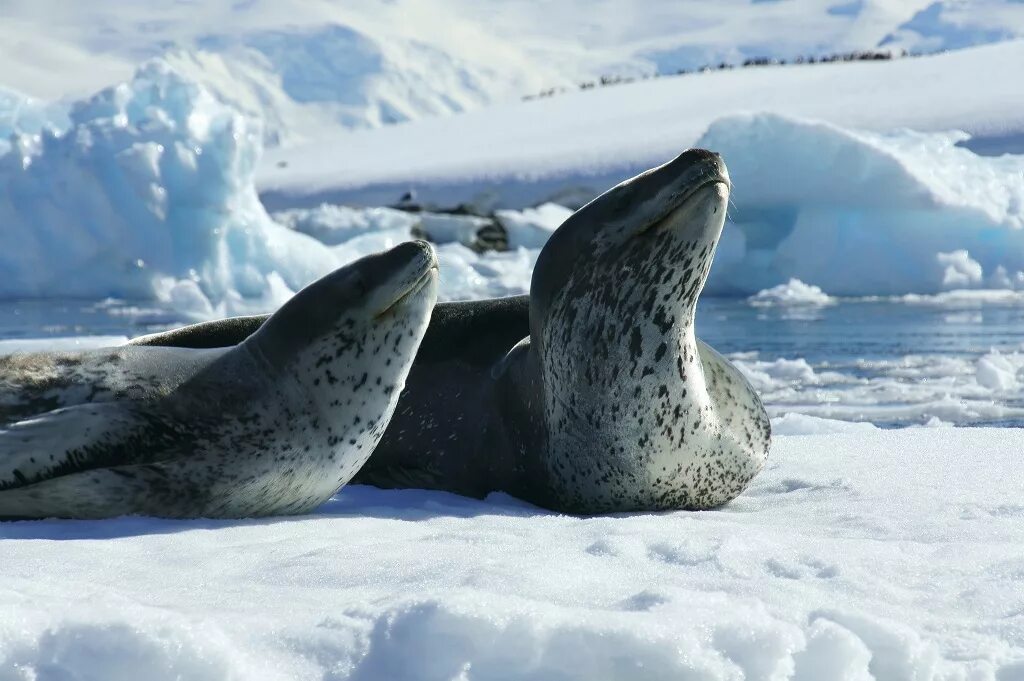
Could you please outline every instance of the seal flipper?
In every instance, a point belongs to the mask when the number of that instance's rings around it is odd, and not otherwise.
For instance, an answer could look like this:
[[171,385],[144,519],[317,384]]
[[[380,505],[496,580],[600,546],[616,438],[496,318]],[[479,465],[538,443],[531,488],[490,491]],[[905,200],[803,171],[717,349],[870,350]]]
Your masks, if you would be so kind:
[[[755,390],[743,374],[723,356],[701,340],[697,339],[697,350],[708,388],[708,394],[725,429],[734,439],[751,448],[757,447],[767,452],[770,444],[771,430],[770,420]],[[751,464],[750,478],[760,469],[760,465]]]
[[[169,462],[156,462],[78,471],[12,489],[0,490],[0,520],[21,520],[66,517],[80,519],[97,519],[136,514],[170,517],[197,517],[196,509],[203,509],[213,493],[198,486],[183,490],[180,484],[171,486],[166,483],[177,472],[168,470]],[[167,513],[167,509],[184,509],[189,512]]]
[[0,500],[6,491],[36,484],[49,479],[94,469],[144,461],[146,452],[157,451],[153,444],[158,438],[150,418],[135,408],[131,402],[109,402],[94,404],[84,404],[58,409],[14,424],[0,431]]

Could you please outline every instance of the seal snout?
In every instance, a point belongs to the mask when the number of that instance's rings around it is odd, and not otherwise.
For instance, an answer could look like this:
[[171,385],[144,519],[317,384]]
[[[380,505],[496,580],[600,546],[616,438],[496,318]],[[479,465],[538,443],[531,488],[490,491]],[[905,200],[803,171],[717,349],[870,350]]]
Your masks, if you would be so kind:
[[726,165],[719,154],[703,149],[689,149],[651,173],[645,181],[661,185],[661,191],[655,194],[656,200],[652,202],[656,207],[647,221],[637,231],[635,236],[660,232],[664,230],[684,230],[699,238],[709,230],[716,233],[712,238],[717,239],[716,219],[724,215],[731,189],[731,183]]
[[670,171],[680,175],[690,172],[695,168],[700,169],[710,175],[720,174],[728,181],[728,175],[723,159],[719,153],[701,148],[691,148],[682,152],[674,159],[663,165],[661,169]]
[[696,148],[687,150],[660,168],[663,172],[676,178],[675,182],[678,199],[677,205],[683,203],[694,193],[705,186],[713,184],[724,184],[726,188],[731,189],[731,182],[726,165],[720,154],[704,149]]

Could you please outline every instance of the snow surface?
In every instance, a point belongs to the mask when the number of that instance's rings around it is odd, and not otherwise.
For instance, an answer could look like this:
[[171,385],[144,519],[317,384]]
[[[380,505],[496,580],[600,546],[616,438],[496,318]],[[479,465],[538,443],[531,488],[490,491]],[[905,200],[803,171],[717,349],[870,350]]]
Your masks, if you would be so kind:
[[861,429],[854,432],[776,438],[767,468],[738,499],[718,511],[588,518],[552,515],[496,494],[483,503],[440,493],[350,487],[312,516],[239,522],[126,519],[102,522],[45,521],[0,524],[5,586],[0,592],[0,678],[104,680],[127,678],[166,679],[623,679],[1016,679],[1024,672],[1024,594],[1017,585],[1024,563],[1019,548],[1024,536],[1019,489],[1020,431],[973,429],[876,431]]
[[[1024,39],[917,59],[718,71],[686,77],[666,78],[570,93],[537,101],[505,103],[460,116],[428,119],[377,130],[347,131],[324,137],[310,145],[270,151],[257,176],[261,194],[272,209],[316,205],[322,202],[369,205],[389,205],[410,188],[416,190],[421,201],[451,205],[476,200],[517,208],[565,196],[593,195],[621,179],[660,163],[688,147],[721,138],[701,138],[715,120],[733,115],[766,112],[830,123],[838,127],[890,133],[906,128],[922,132],[966,131],[954,140],[993,153],[1023,148],[1024,123],[1019,114],[1024,96],[1008,74],[1024,70]],[[836,175],[830,162],[839,159],[810,157],[823,181]],[[943,153],[941,141],[933,153]]]
[[79,97],[128,77],[141,60],[163,56],[224,100],[264,122],[265,140],[271,144],[318,140],[324,130],[340,127],[367,127],[478,108],[553,88],[569,88],[607,76],[643,76],[753,58],[786,58],[874,48],[926,52],[1000,41],[1024,35],[1024,7],[1012,0],[986,0],[967,3],[957,0],[826,0],[750,1],[650,0],[639,7],[629,0],[562,0],[555,4],[541,0],[394,0],[390,2],[246,2],[215,0],[199,3],[162,0],[126,4],[115,0],[69,3],[54,0],[12,0],[4,3],[0,34],[0,83],[40,98]]

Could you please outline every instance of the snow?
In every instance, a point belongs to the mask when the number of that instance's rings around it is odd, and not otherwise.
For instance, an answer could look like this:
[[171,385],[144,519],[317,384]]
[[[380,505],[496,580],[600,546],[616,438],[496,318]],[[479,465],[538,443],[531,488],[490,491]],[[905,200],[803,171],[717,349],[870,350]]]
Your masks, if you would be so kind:
[[552,515],[497,494],[482,502],[440,493],[350,487],[312,516],[240,522],[150,520],[24,522],[0,525],[5,575],[0,610],[0,679],[119,678],[177,679],[613,679],[1011,679],[1024,670],[1023,599],[1012,577],[1024,568],[1018,479],[1019,431],[977,429],[880,431],[863,428],[845,433],[777,437],[766,469],[738,499],[718,511],[588,518]]
[[33,352],[44,351],[48,352],[65,351],[78,351],[124,344],[129,339],[125,336],[99,335],[79,336],[36,338],[6,339],[0,339],[0,356],[16,352]]
[[[473,201],[477,195],[500,192],[502,207],[519,208],[569,196],[591,196],[623,178],[665,161],[687,147],[710,141],[701,138],[716,119],[765,111],[793,118],[823,121],[840,128],[890,133],[907,128],[923,133],[967,132],[949,141],[979,148],[994,145],[986,153],[998,154],[1024,136],[1024,126],[1019,115],[1021,94],[1004,75],[1024,68],[1024,39],[917,59],[730,70],[651,80],[582,91],[534,101],[503,103],[459,116],[431,118],[375,130],[343,131],[311,144],[269,151],[257,177],[262,198],[271,208],[310,207],[323,202],[370,206],[387,205],[412,188],[421,200],[450,206]],[[943,153],[941,138],[934,153]]]
[[860,422],[840,421],[791,412],[772,419],[772,429],[773,437],[786,436],[819,435],[838,433],[870,433],[879,430],[876,426],[870,423]]
[[646,76],[725,62],[737,64],[749,58],[791,58],[840,51],[875,49],[929,52],[1006,40],[1024,35],[1024,9],[1011,0],[964,3],[954,0],[902,0],[898,2],[811,0],[780,2],[658,0],[644,3],[642,13],[628,0],[593,3],[586,0],[564,0],[555,6],[541,0],[500,1],[440,0],[397,0],[387,3],[287,2],[267,3],[218,0],[198,4],[159,0],[129,5],[111,0],[74,4],[17,0],[5,3],[0,33],[0,83],[40,98],[80,97],[129,76],[141,60],[163,56],[226,102],[264,121],[265,141],[275,145],[317,140],[323,131],[341,126],[362,128],[479,108],[554,88],[570,89],[605,76]]

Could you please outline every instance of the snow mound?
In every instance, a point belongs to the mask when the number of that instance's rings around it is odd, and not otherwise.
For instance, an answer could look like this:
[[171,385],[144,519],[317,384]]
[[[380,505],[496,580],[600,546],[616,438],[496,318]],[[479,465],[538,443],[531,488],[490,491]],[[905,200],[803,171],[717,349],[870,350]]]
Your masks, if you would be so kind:
[[543,91],[572,90],[607,76],[637,78],[759,58],[775,60],[878,48],[924,52],[1000,41],[1024,35],[1024,11],[1015,0],[904,0],[898,3],[854,1],[789,0],[784,2],[648,0],[641,13],[627,0],[615,0],[596,7],[586,0],[562,0],[557,7],[546,1],[396,0],[384,3],[312,3],[289,0],[267,3],[214,0],[202,3],[136,3],[129,8],[110,0],[62,6],[57,21],[49,3],[8,3],[0,29],[0,51],[4,83],[38,97],[77,96],[127,77],[141,58],[165,57],[231,104],[263,120],[269,143],[314,139],[322,128],[360,127],[466,110]]
[[0,225],[0,297],[160,298],[204,316],[275,305],[313,278],[336,267],[339,260],[321,243],[273,223],[260,204],[253,185],[253,170],[261,150],[258,131],[199,87],[179,76],[162,61],[144,64],[131,82],[110,88],[72,107],[68,132],[59,135],[45,130],[37,145],[23,135],[16,139],[16,150],[0,158]]
[[985,272],[1000,273],[1005,282],[1024,268],[1024,156],[981,157],[956,144],[967,137],[961,133],[919,133],[904,131],[885,135],[847,130],[828,124],[764,114],[730,116],[714,122],[697,144],[724,154],[734,186],[732,210],[708,286],[708,293],[756,292],[795,278],[814,282],[834,295],[890,295],[910,292],[928,294],[948,288],[981,285]]
[[823,291],[820,287],[806,284],[798,279],[790,279],[787,283],[763,290],[748,298],[748,302],[753,306],[762,307],[785,306],[821,306],[834,304],[835,300]]
[[776,438],[766,467],[742,496],[717,511],[581,518],[551,514],[498,494],[484,501],[415,490],[385,491],[351,485],[309,517],[237,521],[171,521],[140,518],[2,523],[5,587],[0,594],[0,678],[111,681],[134,679],[358,680],[515,679],[801,679],[1010,679],[1019,677],[1024,654],[1018,623],[1024,602],[1015,577],[1024,566],[1019,547],[1024,538],[1019,485],[1020,437],[1010,429],[859,429],[851,432]]
[[[487,198],[490,208],[522,208],[550,201],[575,208],[621,180],[662,163],[698,141],[717,119],[756,110],[802,119],[826,121],[846,129],[890,133],[905,129],[939,133],[938,151],[950,130],[963,130],[971,136],[953,142],[992,155],[1020,150],[1024,132],[1018,93],[1007,86],[1005,74],[1024,68],[1024,41],[1015,41],[916,59],[723,70],[682,77],[667,77],[575,92],[526,102],[501,102],[460,116],[427,118],[407,124],[333,134],[306,145],[271,150],[257,177],[263,201],[274,210],[330,203],[368,206],[389,205],[412,189],[423,204],[451,207]],[[842,175],[813,154],[814,131],[804,130],[808,162],[817,162],[818,184],[843,185]],[[922,177],[931,174],[928,162],[966,158],[951,154],[939,158],[926,147],[924,163],[914,163]],[[800,0],[758,4],[757,9],[795,10]],[[752,10],[748,4],[726,10],[730,20]],[[910,146],[928,146],[928,137],[909,139]],[[772,158],[762,158],[763,164],[777,170]],[[751,294],[785,279],[745,291]],[[715,5],[714,13],[732,5]],[[956,169],[939,172],[955,177]],[[900,135],[882,145],[895,145]]]
[[219,98],[264,123],[265,141],[273,145],[308,141],[327,128],[368,128],[475,109],[543,81],[513,64],[496,64],[463,58],[458,47],[433,45],[417,37],[396,35],[393,31],[367,30],[353,16],[348,23],[327,23],[278,29],[202,35],[194,48],[179,47],[164,57],[177,69],[203,85]]

